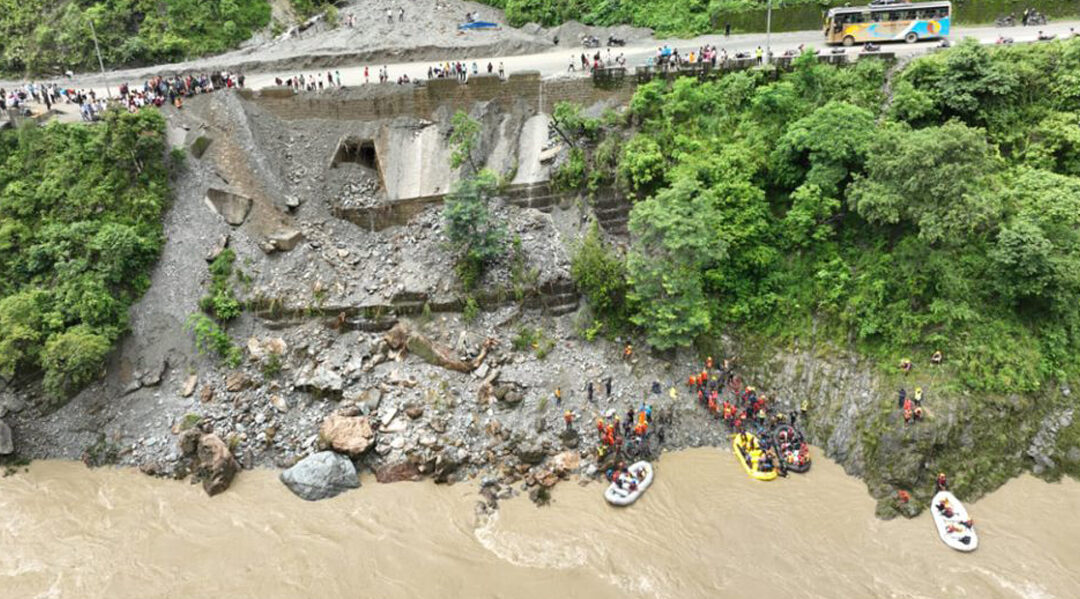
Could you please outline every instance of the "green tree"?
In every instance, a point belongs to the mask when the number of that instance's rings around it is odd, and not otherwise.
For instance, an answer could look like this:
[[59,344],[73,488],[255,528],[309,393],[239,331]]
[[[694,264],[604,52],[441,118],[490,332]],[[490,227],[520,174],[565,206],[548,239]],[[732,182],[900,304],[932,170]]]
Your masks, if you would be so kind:
[[107,337],[97,333],[85,325],[78,325],[50,337],[46,343],[42,355],[42,364],[45,370],[44,386],[54,396],[64,396],[81,388],[98,377],[103,369],[105,358],[111,348],[111,340]]
[[666,162],[660,146],[653,137],[645,134],[638,134],[627,142],[623,147],[619,162],[619,175],[634,191],[645,192],[663,183]]
[[457,256],[457,271],[466,289],[470,290],[476,287],[488,266],[505,254],[505,225],[491,213],[490,202],[497,190],[497,177],[487,169],[458,181],[444,202],[443,217],[446,223],[446,232],[452,249]]
[[458,168],[464,165],[468,166],[470,173],[474,174],[478,172],[479,168],[474,158],[480,139],[480,123],[469,116],[466,112],[459,110],[452,116],[449,140],[452,150],[450,162],[452,168]]
[[625,318],[627,281],[627,275],[625,263],[604,240],[597,223],[593,222],[589,227],[584,237],[576,247],[571,260],[571,275],[578,288],[586,297],[595,314],[616,327],[620,327]]
[[161,218],[168,194],[164,141],[164,120],[159,111],[149,110],[133,113],[108,112],[98,125],[51,123],[43,127],[31,123],[14,132],[0,132],[0,261],[0,376],[11,377],[17,372],[43,373],[47,390],[56,396],[76,391],[100,373],[106,353],[127,326],[128,308],[149,285],[149,269],[156,259],[162,243]]
[[721,200],[713,190],[704,188],[698,180],[685,173],[680,173],[670,186],[660,191],[655,196],[636,203],[632,211],[629,226],[634,240],[626,261],[630,287],[629,299],[637,309],[631,320],[645,330],[649,344],[662,349],[689,344],[700,335],[709,331],[712,325],[708,298],[705,293],[705,271],[726,258],[727,242],[711,231],[710,223],[716,222],[716,206]]
[[890,224],[909,222],[916,226],[920,237],[929,242],[947,242],[961,243],[973,232],[987,229],[999,220],[1001,213],[1000,195],[994,193],[994,174],[1002,165],[995,149],[988,141],[984,132],[954,120],[942,126],[913,130],[902,127],[892,127],[880,131],[869,148],[865,175],[857,175],[847,191],[848,203],[859,215],[873,223]]
[[787,188],[793,188],[803,184],[816,186],[821,194],[833,198],[837,198],[848,181],[851,173],[860,170],[866,158],[867,149],[876,132],[874,116],[870,111],[850,104],[832,101],[791,125],[777,143],[771,158],[773,175],[777,183]]

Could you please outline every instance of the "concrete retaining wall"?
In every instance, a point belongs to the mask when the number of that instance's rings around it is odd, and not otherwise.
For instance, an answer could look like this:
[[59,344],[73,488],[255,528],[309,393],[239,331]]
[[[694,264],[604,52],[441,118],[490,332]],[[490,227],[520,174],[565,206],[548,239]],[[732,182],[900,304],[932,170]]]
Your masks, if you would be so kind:
[[428,119],[442,106],[450,110],[469,109],[477,102],[497,102],[506,110],[523,104],[537,113],[548,113],[558,101],[573,101],[587,106],[602,101],[628,102],[633,93],[633,85],[629,84],[606,89],[596,86],[591,79],[542,80],[539,72],[513,72],[504,82],[494,75],[476,75],[463,84],[455,79],[437,79],[425,81],[420,85],[370,85],[341,90],[293,93],[288,88],[270,87],[248,95],[248,99],[278,118],[285,120],[319,119],[334,120],[374,120],[408,116]]

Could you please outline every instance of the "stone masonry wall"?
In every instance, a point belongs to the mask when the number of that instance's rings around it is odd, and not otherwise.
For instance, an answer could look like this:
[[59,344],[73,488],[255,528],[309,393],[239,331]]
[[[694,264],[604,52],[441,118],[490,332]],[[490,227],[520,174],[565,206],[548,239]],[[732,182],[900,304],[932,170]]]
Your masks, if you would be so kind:
[[447,107],[451,110],[468,109],[477,102],[497,102],[508,110],[522,103],[533,107],[536,112],[550,112],[558,101],[571,101],[587,106],[603,101],[628,102],[635,88],[629,83],[608,89],[597,87],[590,78],[544,81],[538,72],[513,72],[505,82],[492,75],[472,76],[466,84],[453,79],[437,79],[426,81],[424,85],[373,85],[314,93],[310,92],[295,94],[287,88],[271,88],[243,94],[251,101],[278,118],[285,120],[318,119],[335,120],[367,120],[390,119],[401,116],[428,118],[440,107]]

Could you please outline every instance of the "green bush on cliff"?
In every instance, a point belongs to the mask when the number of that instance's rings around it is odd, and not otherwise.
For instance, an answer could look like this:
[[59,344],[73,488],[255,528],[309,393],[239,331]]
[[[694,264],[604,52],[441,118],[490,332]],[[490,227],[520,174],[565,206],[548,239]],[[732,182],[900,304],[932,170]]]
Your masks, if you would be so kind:
[[474,154],[479,143],[480,123],[462,111],[458,111],[452,118],[449,140],[452,147],[451,168],[464,168],[463,177],[454,184],[444,203],[443,216],[450,247],[456,258],[456,271],[465,289],[470,292],[478,285],[488,267],[505,254],[505,224],[490,211],[490,202],[499,189],[499,178],[488,169],[481,169]]
[[680,346],[733,327],[780,341],[813,336],[843,345],[850,343],[886,364],[943,350],[954,378],[968,388],[993,392],[1033,391],[1080,374],[1080,175],[1076,169],[1080,137],[1080,42],[995,49],[964,42],[950,51],[918,59],[892,76],[893,98],[884,99],[885,70],[876,60],[843,70],[820,64],[811,56],[798,58],[794,69],[774,80],[759,73],[734,73],[706,83],[690,78],[641,85],[631,103],[634,130],[624,132],[618,170],[638,197],[630,216],[631,246],[626,259],[629,286],[623,307],[654,347]]
[[110,112],[99,126],[52,123],[42,128],[30,123],[15,131],[0,132],[0,376],[8,378],[27,372],[42,372],[48,391],[57,396],[73,392],[99,376],[108,350],[127,326],[127,308],[149,287],[148,273],[163,243],[161,218],[168,196],[163,119],[158,111],[144,111],[133,114]]
[[253,32],[266,26],[270,19],[270,4],[265,0],[107,0],[96,2],[67,2],[59,0],[0,0],[0,72],[43,74],[59,74],[67,70],[96,70],[98,66],[89,24],[93,21],[105,67],[171,62],[232,49],[252,36]]

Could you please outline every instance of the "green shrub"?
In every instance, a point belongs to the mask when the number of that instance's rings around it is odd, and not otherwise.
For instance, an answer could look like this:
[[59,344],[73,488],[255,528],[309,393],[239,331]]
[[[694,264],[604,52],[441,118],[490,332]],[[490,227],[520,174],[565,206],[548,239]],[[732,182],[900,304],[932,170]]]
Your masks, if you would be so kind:
[[576,247],[571,259],[571,275],[577,287],[585,296],[596,315],[612,323],[615,328],[619,328],[625,320],[627,281],[627,272],[624,262],[604,241],[598,225],[593,221],[582,240]]
[[487,267],[505,254],[505,224],[492,214],[489,206],[491,198],[497,193],[499,182],[495,174],[485,169],[477,172],[472,156],[473,150],[479,139],[479,123],[460,110],[453,118],[454,126],[450,141],[454,148],[451,167],[469,166],[466,175],[456,183],[444,201],[443,216],[450,247],[456,257],[456,271],[466,291],[472,291],[479,283]]
[[463,320],[467,323],[471,323],[475,321],[479,314],[479,306],[475,298],[470,296],[466,299],[462,314]]
[[234,345],[227,332],[207,315],[200,313],[194,313],[187,319],[186,328],[194,334],[196,347],[201,355],[212,351],[229,366],[234,368],[240,365],[243,358],[243,353],[242,349]]
[[42,128],[31,122],[16,131],[0,131],[0,243],[0,377],[41,370],[49,393],[58,396],[73,393],[96,377],[112,344],[126,328],[128,308],[149,286],[149,273],[162,244],[161,217],[168,198],[164,120],[158,110],[148,110],[135,113],[106,112],[102,123],[94,125],[50,123]]
[[89,22],[93,22],[106,68],[128,65],[174,62],[211,53],[219,53],[237,46],[270,22],[271,4],[263,0],[135,0],[95,2],[65,2],[58,0],[21,0],[17,2],[5,2],[0,10],[0,72],[56,74],[69,67],[76,71],[90,71],[98,68],[93,39],[89,32]]

